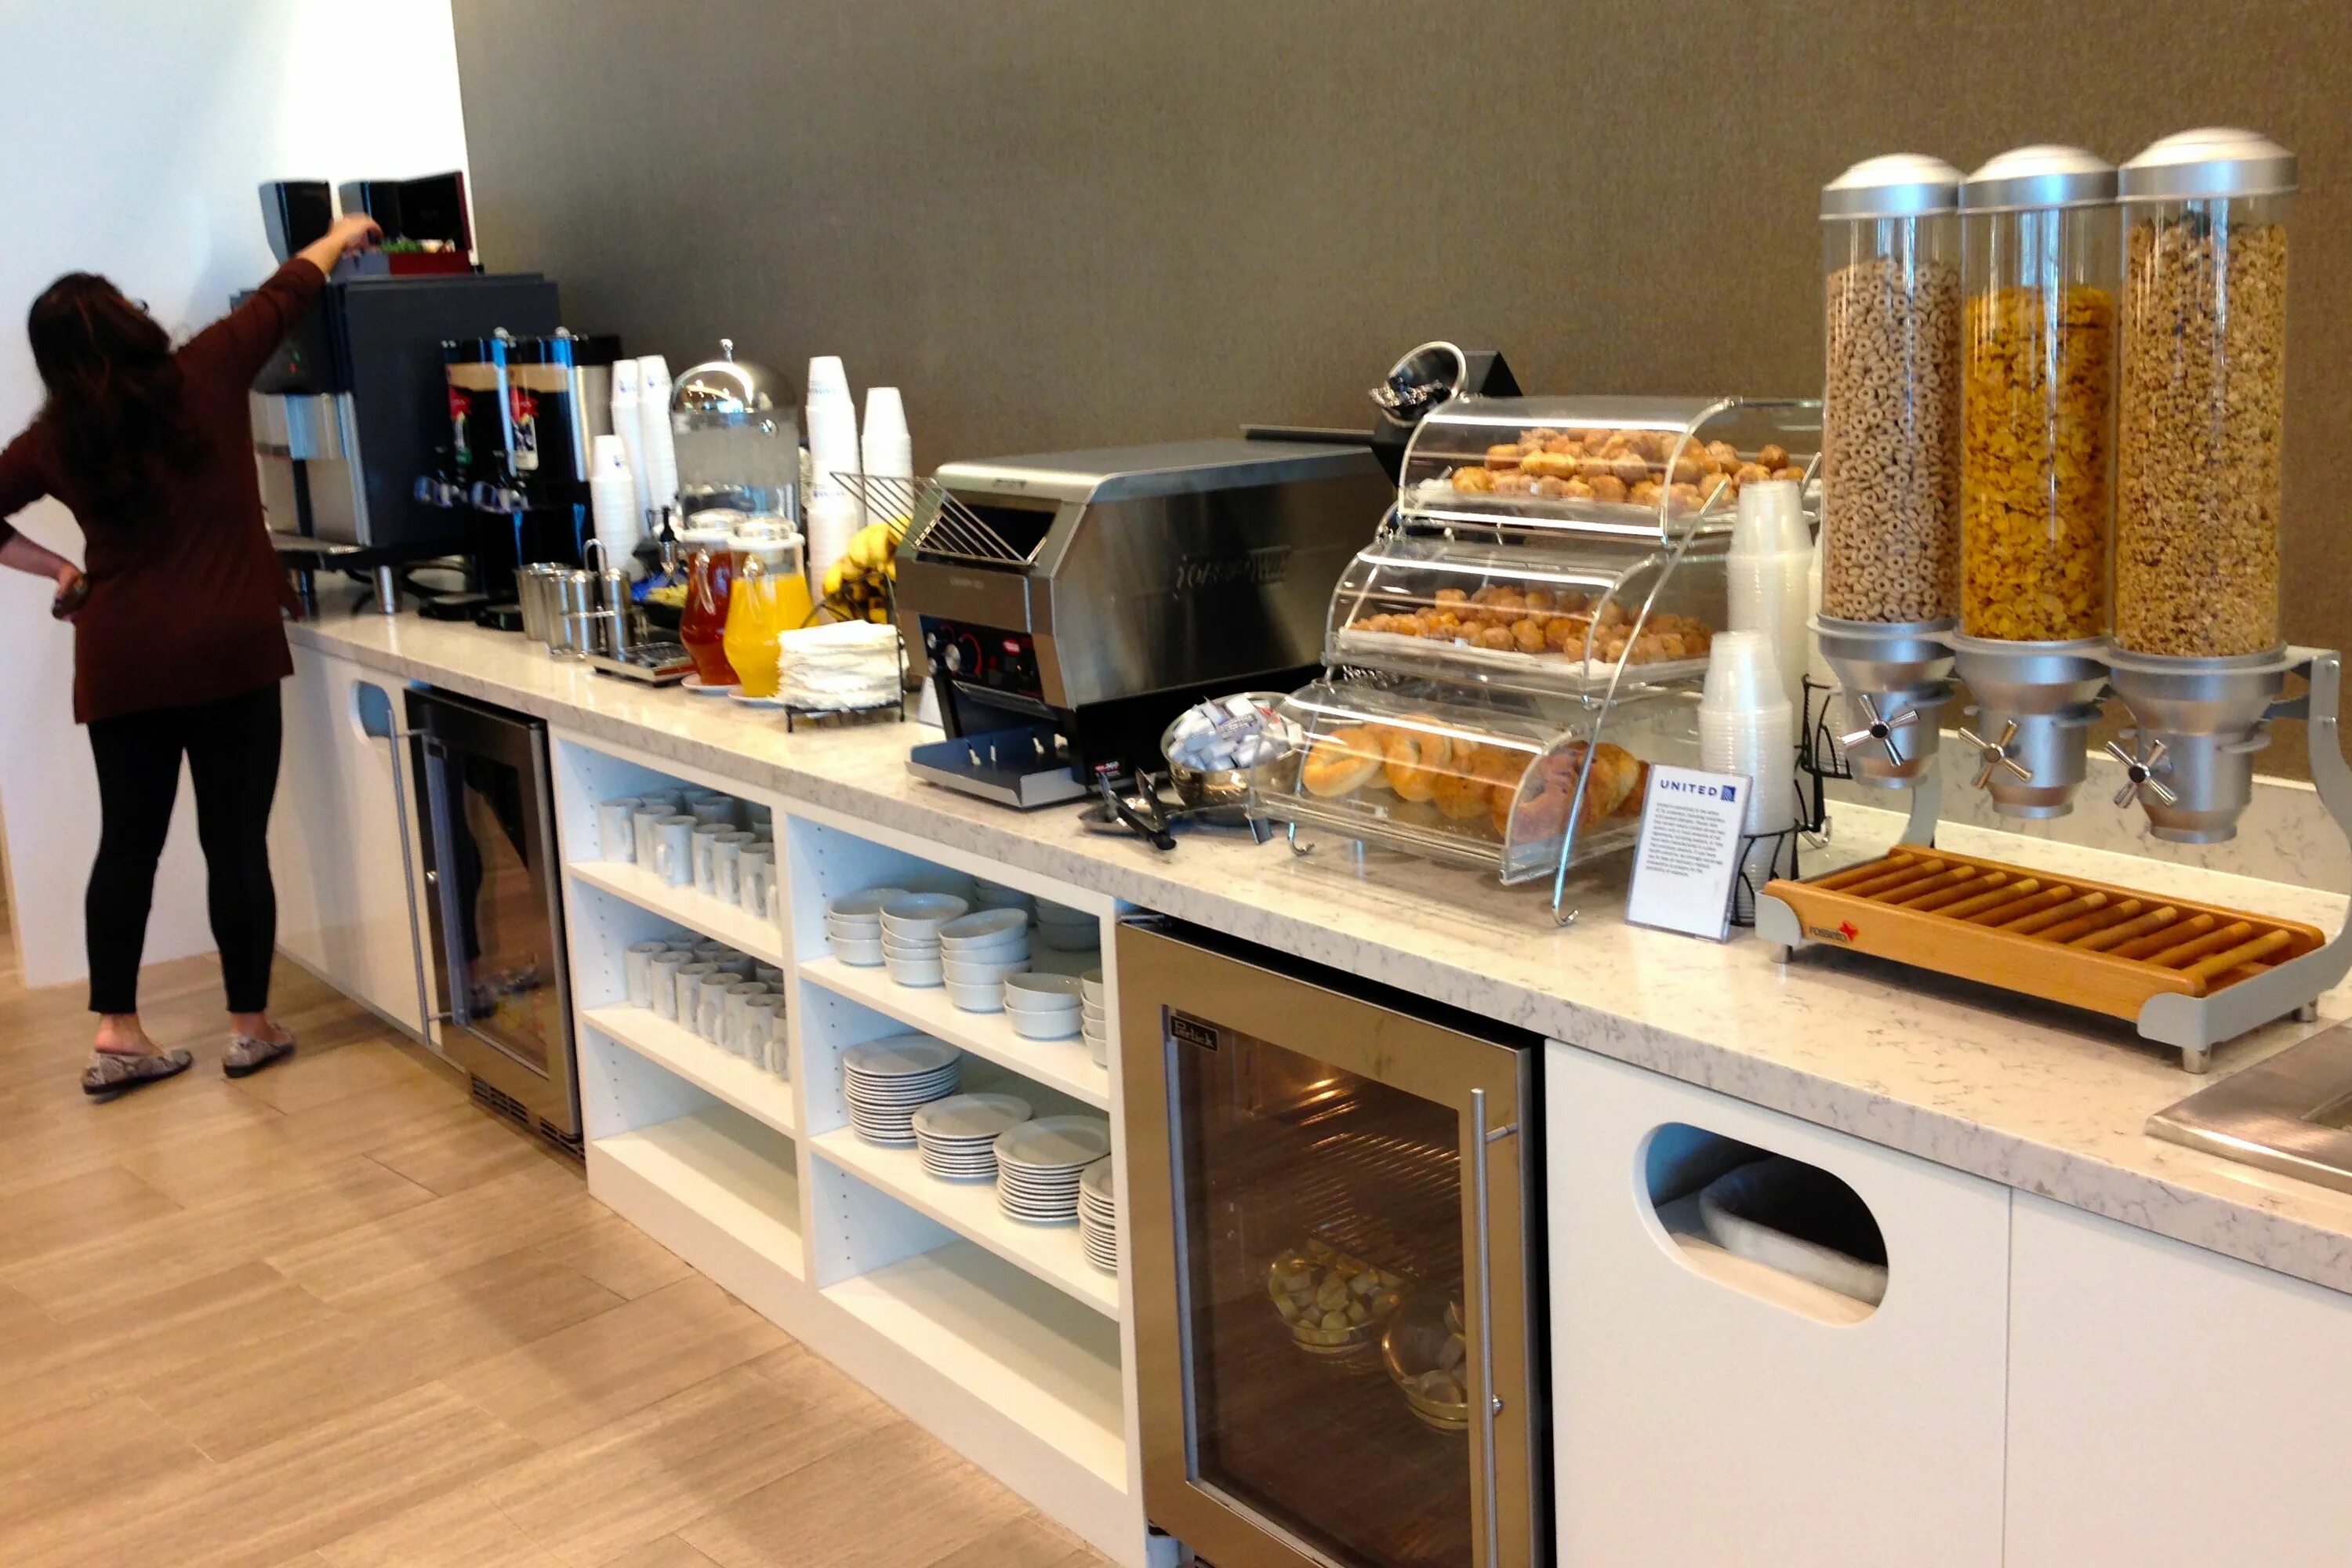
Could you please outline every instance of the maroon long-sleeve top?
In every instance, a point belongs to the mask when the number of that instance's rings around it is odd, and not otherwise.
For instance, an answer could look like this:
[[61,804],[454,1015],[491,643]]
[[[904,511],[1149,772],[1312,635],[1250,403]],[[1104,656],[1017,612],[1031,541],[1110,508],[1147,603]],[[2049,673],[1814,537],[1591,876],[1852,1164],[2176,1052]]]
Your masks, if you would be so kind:
[[252,297],[177,350],[187,414],[204,451],[189,471],[169,473],[135,515],[111,515],[67,466],[47,416],[40,416],[0,453],[0,544],[16,531],[4,520],[47,495],[68,507],[85,536],[89,601],[76,620],[75,716],[82,723],[147,710],[203,704],[259,689],[292,673],[281,613],[289,599],[287,580],[268,539],[252,443],[247,390],[292,323],[310,307],[326,282],[318,268],[299,258],[285,264]]

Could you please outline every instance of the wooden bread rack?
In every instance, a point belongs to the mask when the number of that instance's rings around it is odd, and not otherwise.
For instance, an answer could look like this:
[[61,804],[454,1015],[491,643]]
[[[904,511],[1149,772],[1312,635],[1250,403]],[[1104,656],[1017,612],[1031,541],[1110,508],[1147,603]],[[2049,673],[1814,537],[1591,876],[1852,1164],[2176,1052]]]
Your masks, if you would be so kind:
[[2326,945],[2326,933],[2307,924],[2068,877],[1941,849],[1906,847],[1873,860],[1806,881],[1775,880],[1765,890],[1795,911],[1806,939],[2136,1021],[2145,1002],[2161,994],[2203,997]]

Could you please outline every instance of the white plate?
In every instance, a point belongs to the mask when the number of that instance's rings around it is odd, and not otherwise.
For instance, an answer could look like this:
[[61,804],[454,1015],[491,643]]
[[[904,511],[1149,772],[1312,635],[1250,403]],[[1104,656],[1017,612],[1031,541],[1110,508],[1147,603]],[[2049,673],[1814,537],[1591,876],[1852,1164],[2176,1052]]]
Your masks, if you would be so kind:
[[1074,1171],[1109,1154],[1112,1146],[1108,1119],[1098,1115],[1060,1115],[1037,1119],[1009,1129],[997,1140],[996,1150],[1000,1161],[1024,1168],[1045,1172]]
[[749,707],[776,709],[785,708],[787,704],[782,696],[754,697],[744,694],[740,686],[727,688],[727,694],[733,701]]
[[680,683],[680,689],[695,696],[708,698],[723,697],[730,694],[733,688],[706,686],[698,673],[686,677]]
[[1080,1188],[1089,1200],[1107,1206],[1115,1205],[1117,1196],[1115,1169],[1112,1160],[1107,1154],[1084,1168],[1080,1174]]
[[842,1053],[841,1061],[845,1071],[860,1078],[899,1079],[926,1076],[961,1061],[962,1053],[943,1042],[918,1032],[908,1032],[852,1046]]
[[894,886],[885,886],[837,896],[827,903],[827,914],[870,921],[879,926],[881,910],[887,904],[908,895],[908,889]]
[[961,1141],[986,1140],[991,1143],[1011,1127],[1030,1121],[1033,1110],[1028,1102],[1015,1096],[992,1093],[961,1094],[926,1106],[917,1116],[919,1129],[941,1140]]

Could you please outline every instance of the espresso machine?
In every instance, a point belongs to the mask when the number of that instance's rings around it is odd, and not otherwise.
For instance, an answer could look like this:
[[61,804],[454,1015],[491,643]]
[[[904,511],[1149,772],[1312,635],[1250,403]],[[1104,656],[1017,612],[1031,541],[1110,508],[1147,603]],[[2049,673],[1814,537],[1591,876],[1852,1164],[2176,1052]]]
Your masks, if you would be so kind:
[[1328,600],[1341,572],[1372,534],[1393,493],[1367,446],[1215,438],[952,463],[914,488],[911,525],[898,556],[897,605],[907,641],[927,659],[948,742],[917,748],[909,768],[930,781],[1027,809],[1094,794],[1096,772],[1160,768],[1160,733],[1191,702],[1246,689],[1291,689],[1318,669]]
[[[2352,972],[2352,934],[2001,864],[1939,848],[1938,717],[1965,689],[1971,703],[1956,732],[1996,814],[2032,822],[2070,813],[2086,774],[2087,732],[2112,700],[2129,726],[2105,748],[2122,770],[2115,807],[2140,809],[2152,839],[2196,846],[2229,840],[2252,800],[2254,762],[2279,721],[2302,719],[2317,796],[2352,839],[2352,775],[2336,742],[2342,661],[2336,650],[2287,646],[2281,635],[2279,550],[2288,201],[2295,183],[2294,155],[2249,132],[2208,129],[2163,139],[2118,169],[2079,149],[2038,144],[1999,156],[1965,179],[1931,161],[1895,157],[1856,166],[1824,192],[1831,306],[1821,649],[1843,686],[1851,728],[1840,738],[1856,784],[1911,792],[1903,844],[1882,859],[1802,882],[1774,881],[1758,900],[1758,931],[1783,952],[1828,943],[2125,1017],[2201,1073],[2214,1046],[2280,1016],[2313,1017],[2315,999]],[[1967,364],[1964,384],[1946,383],[1937,363]],[[1948,437],[1959,455],[1948,466],[1933,451]],[[1956,486],[1906,483],[1944,471]]]

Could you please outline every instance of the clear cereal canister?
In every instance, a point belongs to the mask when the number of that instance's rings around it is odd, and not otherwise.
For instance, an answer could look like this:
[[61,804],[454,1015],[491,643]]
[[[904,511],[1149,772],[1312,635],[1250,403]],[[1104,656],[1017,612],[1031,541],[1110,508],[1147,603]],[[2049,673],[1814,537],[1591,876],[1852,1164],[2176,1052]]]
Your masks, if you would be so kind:
[[2112,414],[2116,368],[2116,170],[2082,149],[2038,144],[2001,153],[1971,174],[1961,189],[1966,306],[1963,334],[1962,631],[1966,637],[2012,642],[2063,642],[2103,637],[2107,634]]
[[2280,531],[2285,356],[2286,218],[2297,175],[2294,155],[2250,131],[2204,128],[2156,142],[2119,171],[2124,266],[2115,574],[2116,646],[2134,654],[2205,658],[2266,655],[2280,647]]
[[1958,172],[1938,159],[1895,153],[1857,163],[1822,189],[1827,349],[1822,435],[1822,616],[1844,621],[1910,625],[1947,621],[1956,613],[1958,588],[1958,438],[1961,402],[1957,358],[1961,284],[1957,211]]

